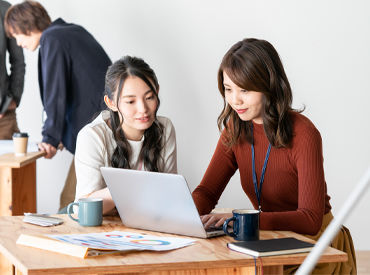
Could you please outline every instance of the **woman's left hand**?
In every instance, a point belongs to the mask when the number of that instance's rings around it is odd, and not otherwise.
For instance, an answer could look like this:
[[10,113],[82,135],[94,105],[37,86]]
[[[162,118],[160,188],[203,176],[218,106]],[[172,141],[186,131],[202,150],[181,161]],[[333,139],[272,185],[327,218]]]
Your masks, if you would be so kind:
[[201,216],[201,220],[205,228],[206,229],[212,226],[219,227],[223,226],[224,223],[226,219],[230,218],[234,215],[231,213],[213,213],[209,214]]

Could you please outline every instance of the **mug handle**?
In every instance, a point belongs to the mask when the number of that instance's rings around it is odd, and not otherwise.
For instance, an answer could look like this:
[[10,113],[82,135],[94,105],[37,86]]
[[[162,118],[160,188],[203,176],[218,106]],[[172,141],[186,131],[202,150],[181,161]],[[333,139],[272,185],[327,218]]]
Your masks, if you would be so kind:
[[79,205],[79,203],[75,202],[71,203],[70,203],[67,208],[67,213],[69,217],[73,220],[77,222],[79,222],[79,220],[73,217],[72,217],[71,213],[72,215],[73,211],[72,207],[75,205]]
[[232,221],[234,221],[235,223],[236,219],[235,217],[230,217],[232,218],[228,218],[227,221],[226,219],[223,225],[223,230],[227,235],[232,237],[235,238],[236,236],[234,232],[233,231],[231,232],[228,231],[228,224]]

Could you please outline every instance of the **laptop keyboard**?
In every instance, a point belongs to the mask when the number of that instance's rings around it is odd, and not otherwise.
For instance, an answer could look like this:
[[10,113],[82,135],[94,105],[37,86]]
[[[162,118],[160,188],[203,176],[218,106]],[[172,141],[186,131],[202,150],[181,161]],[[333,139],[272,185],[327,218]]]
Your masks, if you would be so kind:
[[208,228],[207,227],[206,232],[221,231],[223,230],[223,227],[222,226],[218,227],[214,226],[212,226]]

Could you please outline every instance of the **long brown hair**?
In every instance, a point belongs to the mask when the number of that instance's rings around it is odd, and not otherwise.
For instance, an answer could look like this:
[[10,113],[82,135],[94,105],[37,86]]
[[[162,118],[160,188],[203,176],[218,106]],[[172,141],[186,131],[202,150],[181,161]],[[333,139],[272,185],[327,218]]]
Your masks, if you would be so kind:
[[225,72],[236,85],[244,89],[263,93],[263,108],[262,113],[264,130],[268,139],[272,146],[279,147],[288,147],[292,137],[292,123],[289,114],[293,110],[291,106],[292,102],[292,95],[291,88],[283,67],[282,63],[276,50],[270,43],[264,40],[249,38],[238,42],[230,48],[223,58],[218,73],[218,88],[224,100],[224,106],[222,111],[218,118],[218,126],[220,130],[225,127],[227,140],[226,143],[229,146],[236,144],[241,136],[244,136],[249,143],[253,143],[253,137],[251,133],[252,121],[242,121],[234,110],[229,106],[225,100],[225,92],[223,82],[223,72]]
[[[153,93],[157,100],[157,108],[155,111],[155,116],[156,118],[152,125],[144,131],[144,142],[138,158],[142,159],[145,167],[148,171],[159,172],[159,162],[161,158],[160,153],[162,149],[162,140],[164,131],[164,127],[157,119],[156,114],[160,104],[158,96],[159,84],[156,76],[153,70],[143,59],[129,56],[125,56],[112,64],[107,70],[105,82],[105,93],[111,100],[115,100],[117,106],[119,105],[119,101],[125,81],[128,77],[133,76],[138,77],[146,83]],[[114,138],[117,144],[111,159],[111,167],[131,169],[129,162],[132,154],[130,144],[129,144],[122,128],[119,111],[114,111],[110,110],[110,120]]]

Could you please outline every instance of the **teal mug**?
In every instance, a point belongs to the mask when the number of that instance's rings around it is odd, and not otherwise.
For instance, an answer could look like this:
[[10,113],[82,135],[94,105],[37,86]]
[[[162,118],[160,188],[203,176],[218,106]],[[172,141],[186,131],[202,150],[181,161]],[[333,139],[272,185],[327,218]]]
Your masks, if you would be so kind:
[[[69,217],[73,220],[77,222],[82,226],[100,226],[102,223],[102,216],[103,200],[100,198],[83,198],[81,199],[80,199],[76,202],[70,203],[67,208],[67,212]],[[78,219],[74,218],[71,214],[73,213],[73,207],[74,205],[78,206]]]

